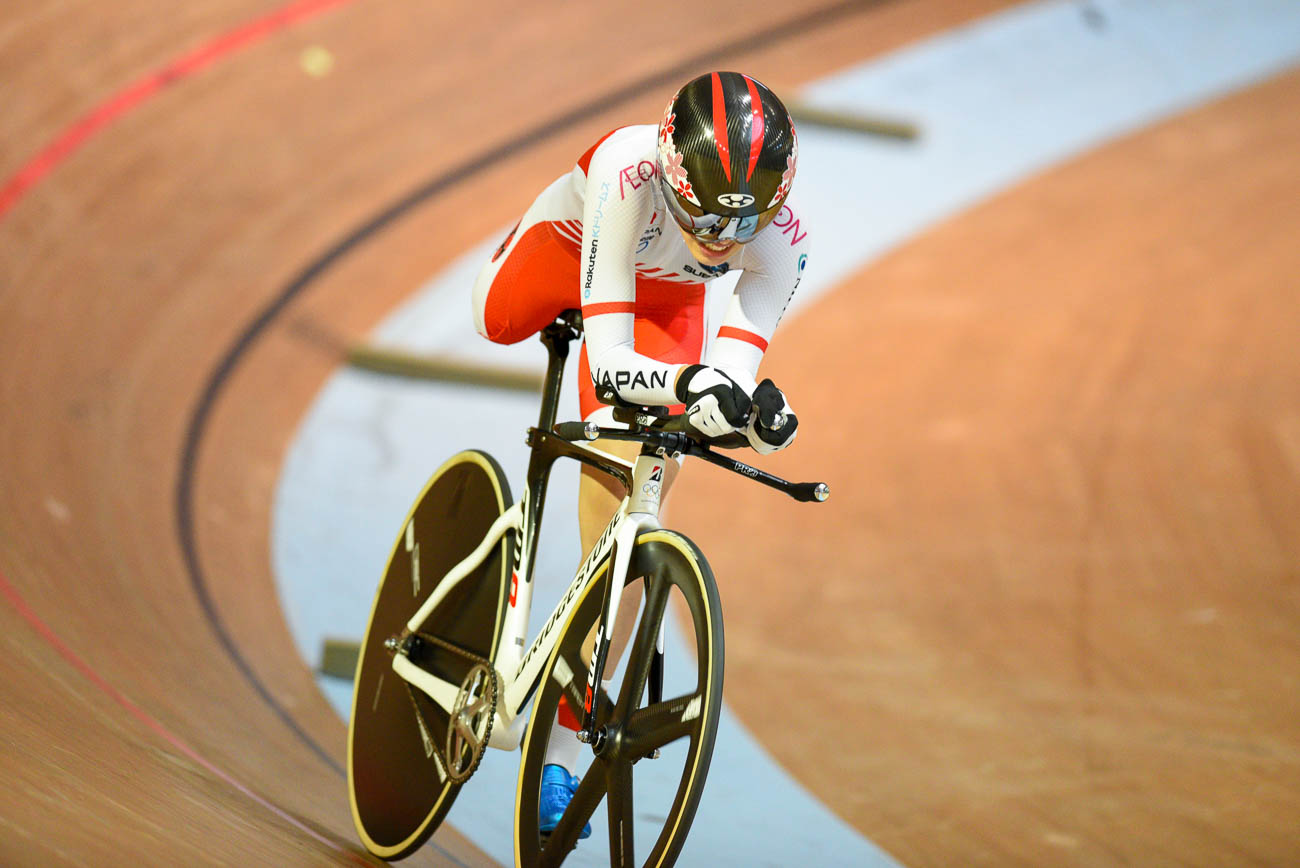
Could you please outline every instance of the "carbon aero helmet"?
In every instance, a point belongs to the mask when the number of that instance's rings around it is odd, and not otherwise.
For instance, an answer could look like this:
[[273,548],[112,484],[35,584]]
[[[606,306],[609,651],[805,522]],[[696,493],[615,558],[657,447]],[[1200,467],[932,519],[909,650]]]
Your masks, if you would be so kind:
[[775,218],[789,193],[796,171],[798,150],[795,130],[788,111],[774,93],[757,80],[735,72],[714,72],[697,77],[681,88],[668,104],[660,123],[657,154],[659,183],[667,208],[682,228],[701,240],[747,242]]

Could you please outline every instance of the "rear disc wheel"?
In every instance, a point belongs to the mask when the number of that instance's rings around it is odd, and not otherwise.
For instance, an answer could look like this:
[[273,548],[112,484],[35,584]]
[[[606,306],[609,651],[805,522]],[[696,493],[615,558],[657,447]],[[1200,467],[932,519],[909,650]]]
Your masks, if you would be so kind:
[[[452,804],[472,765],[462,766],[460,775],[448,776],[446,745],[456,745],[450,714],[392,671],[393,652],[384,645],[399,634],[446,573],[476,548],[494,522],[513,503],[504,473],[495,460],[483,452],[468,451],[456,454],[434,473],[409,514],[393,547],[383,579],[377,591],[357,666],[348,736],[348,787],[354,822],[362,842],[371,853],[387,860],[400,859],[415,851],[434,833]],[[464,685],[474,669],[493,658],[508,603],[510,534],[506,534],[482,564],[461,582],[407,644],[410,661],[454,685]]]

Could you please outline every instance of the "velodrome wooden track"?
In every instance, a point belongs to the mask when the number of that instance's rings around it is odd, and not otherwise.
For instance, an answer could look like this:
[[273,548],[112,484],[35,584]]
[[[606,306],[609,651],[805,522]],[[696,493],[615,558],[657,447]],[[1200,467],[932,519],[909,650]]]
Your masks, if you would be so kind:
[[[836,498],[820,510],[739,496],[727,521],[691,493],[740,491],[704,467],[681,479],[672,518],[710,551],[728,613],[728,700],[776,757],[834,810],[909,865],[1288,864],[1300,846],[1300,267],[1299,78],[1293,74],[1128,139],[1027,183],[892,254],[786,325],[767,365],[795,396],[805,427],[799,447],[771,462],[780,473],[830,479]],[[356,0],[280,30],[175,83],[98,133],[0,217],[0,815],[0,864],[359,863],[341,773],[344,731],[296,657],[277,607],[268,563],[269,501],[284,447],[340,350],[458,252],[503,224],[598,133],[630,119],[652,119],[675,82],[712,65],[749,68],[780,90],[1003,5],[969,0],[778,4],[700,26],[699,4],[529,6]],[[0,179],[108,95],[206,39],[275,9],[267,2],[198,0],[175,7],[132,1],[43,3],[0,20]],[[486,864],[474,847],[447,829],[420,858],[431,864]],[[329,46],[338,63],[326,78],[305,77],[298,56],[314,43]],[[428,194],[345,250],[339,242],[417,190]]]

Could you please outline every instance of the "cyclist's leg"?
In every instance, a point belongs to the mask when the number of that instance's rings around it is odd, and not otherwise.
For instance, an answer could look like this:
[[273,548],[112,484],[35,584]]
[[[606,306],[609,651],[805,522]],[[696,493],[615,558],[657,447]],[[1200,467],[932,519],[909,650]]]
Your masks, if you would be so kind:
[[[705,328],[705,287],[658,281],[638,281],[636,319],[633,324],[637,351],[670,363],[697,363],[703,355]],[[539,819],[536,828],[545,836],[557,828],[581,785],[576,775],[583,751],[574,734],[581,725],[582,705],[573,706],[566,692],[559,696],[554,718],[542,750],[541,767],[538,796],[537,808],[525,808]],[[578,495],[578,519],[583,553],[590,551],[626,494],[615,480],[584,465]],[[636,630],[637,612],[641,608],[644,582],[638,581],[626,585],[610,633],[610,651],[604,671],[609,676],[615,673]],[[584,420],[612,425],[612,410],[597,401],[591,381],[589,360],[583,347],[578,364],[578,400]],[[640,447],[617,440],[597,440],[593,446],[629,460],[635,460]],[[589,618],[581,629],[586,635],[580,651],[583,666],[590,665],[595,645],[595,620]],[[666,461],[661,498],[665,500],[679,469],[676,461]],[[608,679],[601,684],[601,694],[617,695]],[[589,837],[591,824],[584,822],[577,838]],[[711,669],[712,655],[701,655],[705,669]]]
[[[638,278],[634,334],[636,351],[664,362],[695,363],[702,359],[704,347],[705,290],[703,284],[686,284]],[[584,466],[579,490],[579,527],[584,555],[591,550],[625,495],[619,483],[605,474]],[[606,671],[611,673],[621,659],[640,600],[640,584],[629,587],[624,595],[611,632],[611,647]],[[589,360],[584,345],[579,362],[579,403],[584,420],[594,420],[603,425],[613,424],[609,407],[598,402],[591,382]],[[639,445],[620,441],[598,440],[592,445],[630,461],[635,460]],[[665,502],[679,468],[677,461],[667,461],[660,502]],[[671,412],[681,412],[682,407],[674,407]],[[591,651],[589,647],[583,654],[589,658]]]
[[[667,362],[691,363],[700,361],[704,344],[704,285],[638,279],[636,319],[634,329],[636,351]],[[626,494],[618,482],[606,475],[584,465],[579,489],[579,524],[583,556],[591,550]],[[581,727],[580,709],[571,709],[562,701],[547,748],[547,764],[559,765],[573,773],[581,748],[573,734]],[[641,582],[625,586],[610,634],[611,642],[605,672],[611,676],[621,660],[630,639],[642,596]],[[597,401],[591,380],[589,362],[584,345],[579,360],[579,404],[584,420],[612,425],[611,408]],[[596,440],[594,447],[631,461],[636,459],[640,446],[621,441]],[[677,461],[666,461],[661,500],[665,500],[679,470]],[[595,646],[595,631],[586,640],[582,653],[584,664],[589,665]]]
[[[618,508],[624,495],[621,485],[610,477],[583,466],[579,491],[579,521],[581,542],[584,555],[593,547],[613,514]],[[575,734],[581,727],[582,708],[571,709],[566,700],[562,699],[546,751],[546,764],[562,766],[569,775],[576,771],[582,747]],[[614,672],[631,637],[642,595],[640,581],[625,586],[611,633],[611,645],[605,671],[607,675]],[[631,461],[637,457],[639,446],[622,441],[600,439],[591,444],[596,448]],[[677,461],[666,461],[662,497],[666,497],[678,470]],[[594,652],[595,634],[594,629],[581,651],[584,664],[589,665]],[[563,799],[557,811],[543,821],[544,831],[550,831],[568,799]],[[602,425],[610,422],[606,408],[592,415]]]
[[[584,467],[579,490],[579,523],[583,552],[590,552],[624,497],[623,489],[617,481],[597,471]],[[621,659],[640,603],[641,595],[639,582],[625,588],[611,633],[611,644],[606,671],[611,673]],[[639,444],[604,439],[593,442],[594,447],[631,461],[635,460],[639,451]],[[666,498],[679,471],[678,461],[665,461],[665,469],[661,492],[661,503]],[[594,635],[589,647],[584,650],[584,658],[589,660],[594,644]]]
[[538,196],[481,270],[473,288],[473,311],[476,329],[480,334],[497,343],[514,343],[535,335],[564,310],[579,307],[579,247],[581,239],[581,202],[575,202],[569,186],[569,175],[558,179]]

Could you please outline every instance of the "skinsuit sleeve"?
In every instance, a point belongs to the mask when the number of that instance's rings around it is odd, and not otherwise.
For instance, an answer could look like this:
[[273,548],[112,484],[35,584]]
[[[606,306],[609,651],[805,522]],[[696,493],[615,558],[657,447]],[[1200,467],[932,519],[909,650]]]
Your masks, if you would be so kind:
[[808,230],[800,223],[792,196],[771,224],[746,246],[742,265],[744,270],[737,283],[716,339],[707,354],[704,363],[721,369],[752,394],[764,354],[782,316],[802,280],[809,250]]
[[598,385],[612,385],[621,399],[634,404],[663,406],[678,403],[672,387],[682,365],[665,363],[637,353],[634,347],[635,294],[635,250],[641,229],[649,221],[653,206],[651,184],[644,184],[637,190],[620,190],[619,173],[628,163],[635,163],[640,153],[627,151],[625,140],[616,134],[600,146],[592,156],[586,179],[580,270],[580,287],[586,344],[593,380]]

